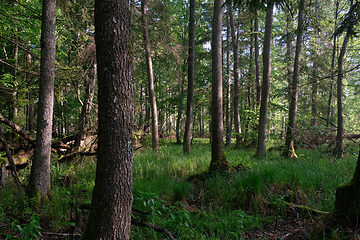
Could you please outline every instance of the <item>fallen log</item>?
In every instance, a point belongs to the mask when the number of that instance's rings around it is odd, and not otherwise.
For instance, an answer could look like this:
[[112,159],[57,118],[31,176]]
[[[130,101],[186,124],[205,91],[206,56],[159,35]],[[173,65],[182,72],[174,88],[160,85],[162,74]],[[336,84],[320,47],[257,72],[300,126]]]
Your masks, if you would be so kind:
[[0,114],[0,122],[1,122],[8,126],[12,128],[14,132],[18,133],[21,136],[27,140],[31,143],[33,143],[35,140],[32,138],[22,130],[22,128],[16,124],[8,120]]

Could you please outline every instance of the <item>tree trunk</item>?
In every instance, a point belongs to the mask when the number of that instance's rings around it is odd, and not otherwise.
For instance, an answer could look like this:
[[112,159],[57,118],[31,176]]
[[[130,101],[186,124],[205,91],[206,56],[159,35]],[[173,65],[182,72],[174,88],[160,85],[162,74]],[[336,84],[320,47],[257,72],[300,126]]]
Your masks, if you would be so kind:
[[131,43],[130,30],[129,0],[120,1],[114,0],[95,0],[95,35],[98,71],[99,126],[98,141],[98,158],[96,172],[95,187],[93,191],[92,204],[88,222],[82,238],[88,240],[113,239],[130,239],[132,196],[133,158],[133,120],[134,116],[133,91],[133,84],[131,80],[131,55],[128,49]]
[[83,103],[82,110],[79,120],[79,123],[78,132],[76,136],[74,146],[74,150],[75,152],[81,150],[79,149],[83,147],[83,142],[85,135],[85,134],[89,127],[90,121],[90,115],[93,98],[95,89],[96,79],[96,62],[97,61],[93,60],[89,69],[89,73],[87,75],[84,80],[85,82],[85,94]]
[[227,51],[226,59],[227,65],[227,69],[226,96],[226,143],[226,147],[230,147],[231,145],[231,138],[232,140],[231,133],[232,129],[231,122],[231,86],[230,81],[231,77],[230,64],[230,40],[231,42],[230,35],[230,31],[231,33],[230,26],[230,12],[232,7],[231,4],[227,4],[227,47],[226,53]]
[[145,51],[147,68],[148,86],[148,90],[149,98],[151,109],[151,119],[152,141],[152,149],[156,151],[160,150],[159,149],[158,126],[158,116],[157,109],[155,92],[154,87],[154,83],[153,70],[149,39],[148,28],[148,22],[146,14],[147,10],[146,11],[147,5],[147,0],[141,0],[142,21],[143,25],[144,43],[144,47]]
[[242,140],[241,133],[241,129],[239,111],[239,104],[240,86],[239,82],[238,61],[238,43],[237,38],[235,34],[235,29],[233,15],[232,8],[229,8],[230,22],[233,51],[234,61],[233,67],[234,83],[234,96],[233,100],[234,120],[234,125],[236,137],[236,142],[235,147],[236,149],[240,149]]
[[338,110],[337,129],[337,133],[335,151],[335,155],[340,158],[343,154],[343,133],[344,129],[343,116],[342,96],[343,92],[342,88],[343,70],[343,62],[348,42],[349,42],[350,37],[350,33],[348,30],[347,32],[342,45],[338,60],[338,69],[337,90],[337,106]]
[[[331,116],[332,115],[331,108],[333,96],[334,87],[335,77],[335,60],[336,56],[337,40],[337,36],[334,36],[333,45],[332,57],[331,68],[331,72],[332,72],[330,81],[331,81],[330,86],[329,99],[328,101],[327,118],[326,124],[327,128],[330,124]],[[339,1],[336,1],[335,4],[335,21],[333,22],[337,23],[338,13]],[[334,32],[336,31],[337,25],[335,24],[334,28]]]
[[286,136],[284,153],[282,154],[286,157],[289,157],[290,152],[292,157],[296,157],[294,149],[294,141],[295,129],[297,113],[298,103],[299,81],[300,70],[301,62],[301,58],[302,40],[304,28],[304,18],[305,4],[306,0],[300,0],[299,5],[299,12],[298,21],[297,36],[295,56],[294,65],[294,71],[292,84],[289,114],[289,119]]
[[331,219],[337,223],[335,224],[340,224],[344,226],[357,226],[359,215],[358,211],[360,207],[360,193],[359,189],[360,181],[360,152],[359,155],[354,175],[350,182],[341,184],[337,187],[336,191],[335,206],[334,210],[331,215]]
[[187,103],[186,120],[184,137],[183,150],[184,154],[190,154],[191,149],[190,145],[192,136],[193,114],[193,106],[194,84],[194,72],[195,50],[195,0],[190,0],[190,6],[189,11],[190,9],[189,26],[189,50],[188,55],[189,53],[188,60],[188,80]]
[[254,29],[255,33],[254,34],[255,55],[255,59],[254,59],[256,71],[255,79],[256,91],[256,107],[260,104],[261,98],[261,92],[260,75],[260,71],[259,52],[260,52],[259,47],[259,35],[258,18],[258,14],[257,10],[255,10],[255,14]]
[[223,0],[215,0],[214,3],[213,24],[212,37],[212,101],[211,115],[212,119],[211,124],[211,144],[212,148],[211,157],[210,167],[209,168],[210,172],[223,171],[228,171],[231,166],[230,165],[225,154],[224,147],[223,137],[224,132],[223,125],[223,115],[222,82],[222,18],[223,14],[222,10]]
[[37,126],[36,143],[34,155],[29,182],[27,188],[27,195],[30,197],[34,197],[37,203],[46,202],[48,201],[48,195],[50,191],[50,159],[52,134],[53,114],[54,92],[55,66],[56,44],[55,33],[56,11],[56,0],[44,0],[42,7],[41,45],[40,81],[39,94],[38,113]]
[[256,156],[262,158],[266,157],[266,140],[267,120],[268,104],[269,100],[270,80],[271,64],[270,59],[271,37],[273,18],[273,11],[274,5],[272,1],[267,8],[265,28],[264,38],[263,55],[263,78],[261,96],[261,101],[259,122],[258,141]]

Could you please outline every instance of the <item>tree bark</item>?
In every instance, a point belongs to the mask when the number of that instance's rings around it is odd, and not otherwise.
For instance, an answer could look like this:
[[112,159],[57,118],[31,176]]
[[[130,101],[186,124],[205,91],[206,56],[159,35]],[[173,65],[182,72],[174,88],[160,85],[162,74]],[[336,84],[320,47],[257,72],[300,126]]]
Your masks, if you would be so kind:
[[233,67],[234,87],[233,107],[234,113],[234,120],[233,118],[236,137],[236,141],[235,148],[240,150],[242,141],[241,133],[241,129],[239,111],[239,107],[240,85],[239,81],[238,62],[238,43],[237,38],[235,33],[235,29],[233,15],[232,8],[229,8],[231,34],[233,51],[234,61]]
[[50,191],[50,160],[52,135],[53,113],[54,91],[55,67],[56,43],[55,34],[56,12],[56,0],[44,0],[42,7],[41,45],[40,81],[38,110],[37,127],[36,142],[33,160],[29,182],[27,188],[27,196],[35,198],[37,203],[46,202],[48,201],[48,195]]
[[212,45],[211,49],[212,53],[212,97],[211,120],[212,118],[211,127],[211,145],[212,149],[210,166],[209,168],[210,172],[223,171],[228,171],[230,167],[230,163],[229,163],[225,154],[224,147],[223,136],[224,138],[223,117],[222,81],[222,18],[223,14],[222,10],[223,0],[215,0],[214,3],[213,24],[212,35]]
[[289,119],[286,136],[285,147],[283,155],[288,158],[290,153],[292,157],[296,156],[294,149],[294,140],[296,120],[297,115],[298,103],[299,81],[301,61],[301,56],[302,42],[304,27],[304,20],[305,4],[306,0],[299,0],[299,13],[298,20],[297,37],[295,55],[294,66],[294,70],[291,93],[290,104],[289,115]]
[[255,59],[254,59],[256,71],[255,77],[256,93],[256,101],[255,105],[256,107],[260,104],[261,98],[261,92],[260,75],[260,71],[259,52],[260,52],[259,47],[259,35],[258,16],[258,12],[259,11],[255,10],[255,14],[254,29],[255,33],[254,34],[255,55]]
[[183,98],[184,92],[184,86],[185,76],[183,76],[183,78],[181,82],[180,91],[180,98],[178,108],[177,118],[176,123],[176,134],[177,144],[181,144],[180,132],[182,113]]
[[[332,106],[331,108],[332,103],[334,87],[335,77],[335,60],[336,56],[337,40],[337,36],[334,36],[332,53],[331,72],[331,77],[330,82],[331,80],[330,87],[329,98],[328,102],[327,115],[326,126],[327,128],[330,124],[332,112]],[[335,23],[337,22],[338,16],[339,1],[337,0],[335,3]],[[337,27],[336,23],[335,25],[334,23],[334,32],[336,31]]]
[[271,37],[273,18],[273,13],[274,3],[272,2],[268,4],[266,16],[265,31],[264,35],[263,58],[263,78],[261,96],[261,101],[259,122],[258,141],[256,156],[263,159],[266,155],[266,138],[268,106],[270,86],[271,63],[270,61]]
[[133,84],[131,80],[131,57],[129,49],[131,43],[130,30],[129,0],[95,0],[95,35],[98,71],[99,132],[98,137],[98,158],[96,172],[95,187],[93,191],[92,204],[88,222],[82,238],[88,240],[113,239],[130,239],[132,198],[133,158],[133,127],[134,123]]
[[189,23],[189,41],[188,64],[188,80],[187,103],[186,120],[184,137],[183,150],[184,154],[190,154],[191,149],[190,145],[192,136],[193,115],[193,111],[194,79],[194,72],[195,50],[195,6],[196,0],[190,0],[190,5],[189,12],[190,10]]
[[231,143],[232,136],[231,135],[232,128],[231,123],[231,86],[230,82],[231,78],[230,63],[230,44],[231,40],[230,37],[231,33],[230,24],[230,12],[232,7],[231,4],[227,4],[227,15],[226,13],[227,21],[227,44],[226,48],[227,56],[226,54],[227,69],[227,73],[226,78],[227,76],[226,87],[226,144],[225,142],[226,147],[230,147]]
[[145,51],[147,68],[148,86],[148,90],[149,98],[151,109],[151,119],[152,141],[152,149],[158,152],[159,148],[158,125],[158,117],[155,92],[154,85],[154,83],[153,70],[149,39],[148,28],[148,22],[146,14],[147,10],[146,11],[147,5],[147,0],[141,0],[142,21],[143,25],[144,43],[144,47]]
[[350,33],[348,30],[343,41],[342,45],[338,60],[338,68],[337,89],[337,108],[338,112],[337,125],[337,133],[335,151],[335,155],[340,158],[343,154],[343,134],[344,130],[343,115],[343,109],[342,96],[343,92],[342,88],[343,70],[343,62],[346,51],[347,45],[349,41],[350,37]]

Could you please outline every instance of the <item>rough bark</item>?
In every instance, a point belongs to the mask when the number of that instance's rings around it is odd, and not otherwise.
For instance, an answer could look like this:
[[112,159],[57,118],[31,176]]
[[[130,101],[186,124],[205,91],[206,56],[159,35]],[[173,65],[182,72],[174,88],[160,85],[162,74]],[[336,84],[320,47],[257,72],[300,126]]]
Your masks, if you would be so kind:
[[297,115],[298,103],[299,81],[300,71],[302,42],[304,27],[304,16],[305,6],[306,0],[299,0],[299,14],[298,18],[297,37],[295,54],[294,65],[294,69],[292,85],[290,103],[289,116],[289,120],[287,128],[286,136],[285,147],[283,155],[288,158],[291,153],[291,157],[296,157],[294,149],[294,140],[296,120]]
[[130,239],[132,195],[133,161],[133,126],[134,122],[133,85],[131,78],[131,58],[129,48],[131,43],[130,32],[129,0],[95,0],[95,35],[98,70],[98,92],[99,112],[98,157],[95,182],[92,199],[92,206],[86,228],[82,238],[87,240],[114,239]]
[[210,172],[221,171],[229,171],[230,165],[225,154],[224,147],[223,136],[224,138],[223,117],[223,110],[222,87],[222,18],[223,14],[222,10],[223,0],[215,0],[214,4],[213,23],[212,38],[212,97],[211,120],[212,118],[211,127],[211,145],[212,149],[210,166],[209,168]]
[[186,120],[184,137],[183,150],[184,154],[190,154],[191,149],[190,145],[192,136],[193,114],[193,105],[194,99],[193,101],[194,89],[194,72],[195,50],[195,0],[190,0],[190,6],[189,11],[190,9],[189,24],[189,39],[188,62],[188,80],[187,101]]
[[259,122],[258,133],[258,142],[256,156],[262,158],[266,157],[266,140],[267,120],[268,108],[270,85],[270,76],[271,70],[270,53],[271,37],[273,18],[273,11],[274,5],[271,1],[267,8],[265,28],[264,38],[263,55],[263,75],[261,97],[261,101]]
[[160,150],[159,149],[158,126],[158,117],[156,101],[156,97],[154,87],[154,82],[152,62],[150,47],[149,37],[148,30],[148,22],[146,14],[147,2],[147,0],[141,0],[142,23],[143,23],[144,46],[146,58],[147,71],[148,83],[148,88],[149,100],[151,108],[151,119],[152,141],[152,149],[156,151]]
[[33,160],[29,182],[27,188],[27,195],[35,198],[38,203],[48,201],[48,198],[50,190],[50,160],[52,135],[54,91],[55,67],[55,58],[56,48],[55,33],[56,11],[56,0],[44,0],[42,7],[41,45],[40,81],[38,110],[37,127],[36,142]]

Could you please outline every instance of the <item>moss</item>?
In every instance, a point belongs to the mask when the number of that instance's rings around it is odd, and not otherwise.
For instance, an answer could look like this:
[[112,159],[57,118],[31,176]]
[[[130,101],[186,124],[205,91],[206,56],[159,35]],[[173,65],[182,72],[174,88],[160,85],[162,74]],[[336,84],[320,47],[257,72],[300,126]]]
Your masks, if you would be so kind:
[[221,152],[217,154],[212,154],[212,158],[211,160],[209,169],[210,173],[217,172],[228,172],[232,170],[233,168],[231,164],[229,162],[224,152]]

